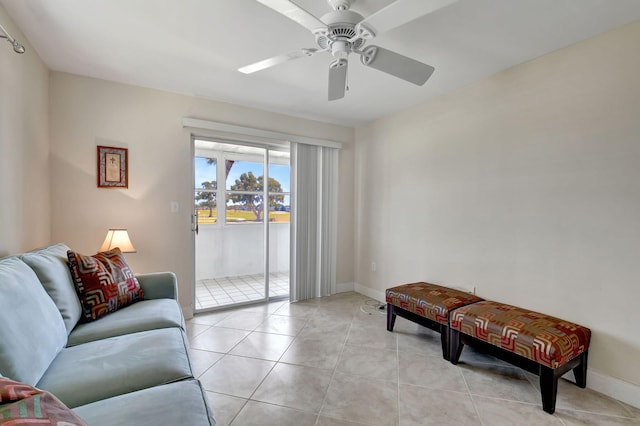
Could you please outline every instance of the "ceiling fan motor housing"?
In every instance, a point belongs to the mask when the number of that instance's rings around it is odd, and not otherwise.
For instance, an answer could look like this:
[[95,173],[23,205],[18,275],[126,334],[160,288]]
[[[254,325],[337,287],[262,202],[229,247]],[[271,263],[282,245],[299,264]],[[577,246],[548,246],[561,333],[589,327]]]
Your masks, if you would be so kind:
[[354,49],[358,49],[366,42],[361,37],[352,42],[348,41],[357,35],[355,28],[358,23],[364,19],[361,15],[353,11],[340,9],[325,14],[321,19],[327,26],[327,31],[320,31],[316,33],[316,42],[321,49],[330,49],[334,57],[339,58],[345,57]]

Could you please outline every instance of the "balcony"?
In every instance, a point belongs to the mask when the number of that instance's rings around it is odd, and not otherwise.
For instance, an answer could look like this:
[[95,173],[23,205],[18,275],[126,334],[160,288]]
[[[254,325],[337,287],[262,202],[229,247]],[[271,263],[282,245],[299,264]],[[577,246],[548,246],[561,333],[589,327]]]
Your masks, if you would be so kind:
[[[196,240],[196,292],[195,311],[213,309],[234,304],[264,300],[265,285],[264,278],[264,225],[260,223],[200,225]],[[289,223],[269,223],[269,297],[285,297],[289,295],[289,262],[290,254]]]
[[[197,281],[196,286],[196,310],[205,310],[234,304],[245,303],[264,300],[264,278],[263,274],[230,277],[205,279]],[[284,272],[270,273],[269,278],[270,297],[287,297],[289,294],[289,271]]]

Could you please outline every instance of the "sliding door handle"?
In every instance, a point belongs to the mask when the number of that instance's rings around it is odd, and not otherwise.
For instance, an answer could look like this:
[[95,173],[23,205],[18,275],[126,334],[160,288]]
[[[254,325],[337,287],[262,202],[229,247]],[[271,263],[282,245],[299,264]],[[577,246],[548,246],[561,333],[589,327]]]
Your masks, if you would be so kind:
[[197,213],[192,215],[192,231],[194,231],[198,236],[199,228],[199,222],[198,215]]

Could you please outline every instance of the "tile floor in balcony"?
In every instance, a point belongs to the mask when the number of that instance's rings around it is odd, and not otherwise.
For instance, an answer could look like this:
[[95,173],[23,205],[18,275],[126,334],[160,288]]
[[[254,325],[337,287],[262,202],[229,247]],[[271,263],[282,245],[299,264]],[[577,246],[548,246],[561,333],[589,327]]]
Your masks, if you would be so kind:
[[[254,274],[241,276],[206,279],[198,280],[196,284],[196,310],[202,310],[240,303],[262,300],[264,297],[264,274]],[[289,296],[289,271],[269,273],[270,297]]]
[[263,426],[464,425],[484,426],[517,425],[640,425],[640,410],[587,388],[582,390],[567,380],[559,380],[556,414],[550,415],[542,410],[537,377],[465,346],[459,365],[453,365],[442,358],[439,334],[398,317],[393,332],[386,331],[386,316],[373,305],[376,301],[352,292],[295,303],[281,301],[200,314],[186,322],[194,371],[206,391],[219,426],[259,425]]

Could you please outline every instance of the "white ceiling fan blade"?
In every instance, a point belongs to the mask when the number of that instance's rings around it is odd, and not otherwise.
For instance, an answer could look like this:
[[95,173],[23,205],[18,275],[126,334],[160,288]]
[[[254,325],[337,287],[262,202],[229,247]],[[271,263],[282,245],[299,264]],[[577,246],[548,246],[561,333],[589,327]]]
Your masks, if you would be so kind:
[[456,2],[458,0],[396,0],[395,2],[385,7],[368,17],[358,24],[358,26],[363,26],[372,32],[374,37],[379,34],[397,27]]
[[340,99],[344,97],[346,88],[346,84],[348,64],[347,59],[338,59],[330,64],[329,73],[328,98],[329,101]]
[[246,74],[250,74],[264,69],[272,67],[276,65],[307,56],[312,56],[318,49],[302,49],[296,51],[262,60],[258,62],[239,68],[238,71]]
[[292,20],[311,31],[323,28],[326,28],[326,25],[316,17],[289,0],[255,0]]
[[424,84],[436,69],[431,66],[383,48],[376,46],[368,46],[361,56],[361,62],[365,65],[383,72],[387,73],[404,80],[420,86]]

